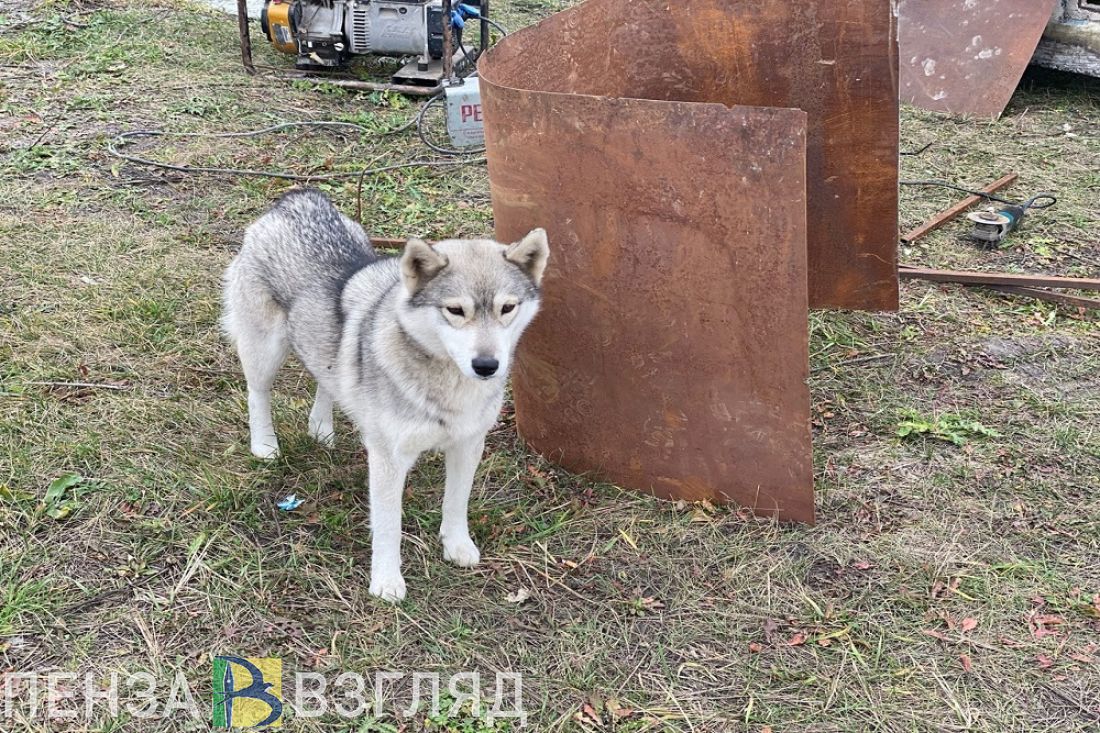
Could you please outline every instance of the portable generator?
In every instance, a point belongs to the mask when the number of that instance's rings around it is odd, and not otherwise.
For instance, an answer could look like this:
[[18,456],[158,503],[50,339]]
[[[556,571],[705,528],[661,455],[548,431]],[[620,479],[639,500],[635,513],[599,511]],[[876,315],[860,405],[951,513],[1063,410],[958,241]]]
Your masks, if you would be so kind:
[[417,56],[416,66],[421,71],[428,71],[430,65],[444,56],[444,0],[267,0],[262,8],[260,21],[263,32],[278,51],[297,56],[296,67],[305,70],[319,70],[341,67],[355,55]]
[[[321,72],[335,72],[358,55],[414,57],[393,74],[389,83],[326,73],[321,76],[329,83],[350,88],[395,92],[431,98],[417,118],[417,128],[423,138],[423,114],[437,99],[445,105],[448,136],[457,150],[482,146],[484,138],[478,80],[475,74],[457,72],[463,66],[472,72],[479,57],[490,45],[490,25],[505,35],[508,31],[488,17],[490,0],[265,0],[260,13],[260,28],[276,50],[295,56],[297,71],[290,73],[298,78],[312,78]],[[243,62],[250,74],[255,74],[246,1],[237,0]],[[476,45],[465,45],[462,34],[472,19],[479,38]],[[436,152],[458,153],[435,147]]]

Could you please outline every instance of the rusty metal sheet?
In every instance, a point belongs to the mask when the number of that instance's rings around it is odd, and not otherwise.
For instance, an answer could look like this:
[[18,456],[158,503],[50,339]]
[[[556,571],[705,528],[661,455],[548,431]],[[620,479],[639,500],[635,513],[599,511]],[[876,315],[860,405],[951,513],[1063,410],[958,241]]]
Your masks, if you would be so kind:
[[543,288],[544,308],[521,344],[513,379],[519,431],[534,449],[568,469],[666,497],[735,502],[784,519],[813,522],[814,512],[809,414],[805,172],[805,114],[801,111],[534,92],[506,87],[492,65],[481,75],[491,187],[498,237],[511,242],[536,225],[547,228],[553,255]]
[[520,431],[535,449],[568,468],[668,497],[737,501],[761,513],[810,523],[814,516],[808,394],[807,307],[895,309],[898,295],[896,256],[898,119],[895,28],[890,0],[818,0],[810,4],[753,0],[591,0],[503,39],[480,63],[491,186],[498,238],[509,240],[538,225],[549,229],[553,252],[543,312],[519,349],[514,392]]
[[[897,309],[896,259],[898,112],[896,27],[890,0],[816,0],[810,3],[748,0],[590,0],[503,39],[482,61],[481,69],[502,84],[531,91],[611,97],[798,108],[808,113],[809,298],[811,307],[881,310]],[[714,149],[726,142],[714,133],[705,144]],[[502,110],[502,117],[530,114],[526,109]],[[765,191],[754,205],[758,210],[771,204]],[[575,154],[563,149],[562,165],[571,165]]]
[[900,0],[899,11],[901,100],[924,109],[996,119],[1003,113],[1036,49],[1057,0]]

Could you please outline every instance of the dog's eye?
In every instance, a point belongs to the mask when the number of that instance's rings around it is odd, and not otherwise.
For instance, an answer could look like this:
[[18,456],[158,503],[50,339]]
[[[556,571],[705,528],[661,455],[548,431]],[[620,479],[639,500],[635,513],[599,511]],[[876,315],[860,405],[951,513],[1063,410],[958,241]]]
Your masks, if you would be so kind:
[[446,308],[447,312],[453,315],[460,317],[464,316],[464,309],[459,306],[451,306]]
[[512,303],[507,303],[502,306],[501,311],[502,314],[507,314],[511,312],[516,308],[516,304]]

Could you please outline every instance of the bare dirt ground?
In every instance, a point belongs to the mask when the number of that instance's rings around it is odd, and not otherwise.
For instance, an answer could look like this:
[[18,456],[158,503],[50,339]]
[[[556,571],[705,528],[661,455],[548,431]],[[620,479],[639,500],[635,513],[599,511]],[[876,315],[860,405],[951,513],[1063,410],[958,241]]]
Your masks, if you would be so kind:
[[[811,347],[819,526],[807,529],[751,519],[734,508],[663,503],[563,473],[526,452],[507,413],[493,435],[473,498],[473,527],[485,561],[475,572],[446,566],[435,538],[443,468],[436,458],[421,463],[408,490],[405,553],[411,599],[396,609],[369,598],[366,463],[346,422],[332,451],[305,436],[310,383],[296,366],[283,371],[275,409],[286,455],[270,466],[248,457],[243,382],[234,356],[217,335],[219,277],[247,225],[289,182],[181,175],[122,163],[105,152],[114,134],[140,128],[192,131],[244,130],[287,120],[342,118],[383,132],[407,121],[415,110],[404,98],[244,76],[239,68],[233,20],[180,2],[0,2],[0,672],[153,673],[163,684],[181,672],[203,709],[202,721],[181,714],[152,724],[99,705],[88,722],[53,722],[18,705],[0,720],[1,730],[174,731],[207,729],[212,654],[282,657],[287,674],[396,671],[521,673],[530,729],[604,731],[1087,731],[1100,726],[1100,336],[1096,315],[959,286],[904,283],[899,314],[813,313]],[[1021,174],[1012,196],[1053,189],[1060,203],[1029,218],[1002,250],[979,251],[956,222],[902,253],[902,261],[933,266],[1097,276],[1100,271],[1100,87],[1095,80],[1030,73],[1002,120],[992,124],[903,110],[903,148],[932,147],[903,161],[903,176],[981,185],[1013,169]],[[333,173],[424,156],[415,135],[353,135],[314,131],[251,139],[142,142],[139,150],[164,161]],[[366,179],[362,206],[367,230],[384,236],[481,234],[492,230],[484,167],[410,169]],[[488,724],[465,709],[449,718],[423,711],[405,719],[388,704],[383,714],[288,720],[288,728],[301,731],[510,730],[514,720]],[[959,197],[948,191],[905,188],[900,223],[905,230]],[[560,7],[541,0],[498,0],[502,21],[516,28]],[[355,184],[323,185],[345,211],[356,210]],[[292,513],[275,506],[291,492],[307,501]],[[289,64],[260,47],[264,63]]]

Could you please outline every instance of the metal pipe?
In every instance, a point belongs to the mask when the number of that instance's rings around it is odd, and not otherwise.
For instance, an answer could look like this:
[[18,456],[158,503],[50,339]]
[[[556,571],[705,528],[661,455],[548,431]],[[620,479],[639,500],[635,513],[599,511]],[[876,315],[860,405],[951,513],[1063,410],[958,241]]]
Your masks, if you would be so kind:
[[480,7],[479,11],[480,17],[480,52],[483,53],[488,49],[490,42],[490,26],[488,21],[489,15],[489,8],[490,0],[480,0]]
[[255,75],[256,71],[253,61],[247,3],[247,0],[237,0],[237,10],[241,52],[243,65],[249,75]]
[[445,84],[454,81],[454,42],[452,24],[452,19],[453,5],[452,0],[443,0],[443,79]]

